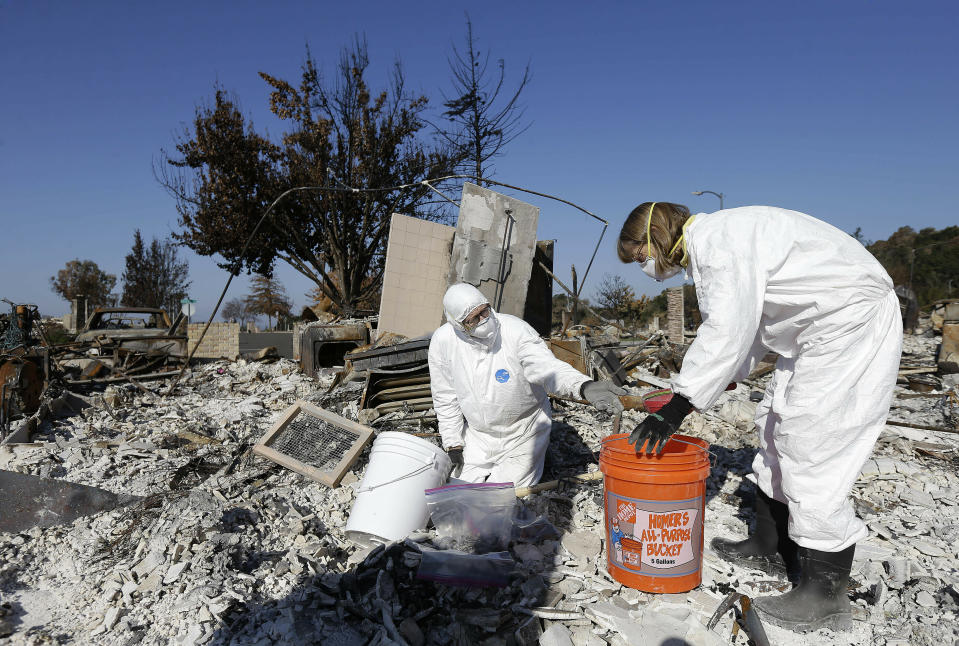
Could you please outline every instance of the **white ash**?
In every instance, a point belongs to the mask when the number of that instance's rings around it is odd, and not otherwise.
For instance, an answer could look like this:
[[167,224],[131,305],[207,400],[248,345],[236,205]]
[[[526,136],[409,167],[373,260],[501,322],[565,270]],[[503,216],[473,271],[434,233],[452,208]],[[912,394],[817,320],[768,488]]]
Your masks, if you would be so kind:
[[[687,594],[654,596],[621,586],[607,574],[601,483],[570,484],[523,499],[523,520],[546,519],[510,546],[518,569],[503,589],[453,588],[415,579],[421,544],[435,537],[428,531],[386,547],[359,551],[342,533],[366,459],[365,454],[337,489],[330,489],[254,456],[248,450],[292,401],[301,397],[356,420],[363,384],[352,381],[324,394],[331,382],[306,379],[286,360],[269,365],[241,362],[210,364],[194,369],[172,397],[149,396],[130,386],[116,386],[104,393],[105,406],[42,427],[34,445],[0,453],[0,468],[55,477],[145,497],[140,503],[81,519],[70,525],[0,535],[0,632],[10,644],[73,643],[134,644],[486,644],[641,644],[650,634],[694,644],[747,643],[742,634],[730,643],[728,616],[710,633],[704,625],[727,592],[734,589],[755,596],[787,588],[788,583],[726,563],[709,551],[713,536],[745,536],[752,518],[749,505],[754,489],[746,480],[757,439],[747,422],[755,406],[748,397],[762,382],[725,393],[716,409],[687,419],[682,432],[710,440],[715,465],[708,480],[703,585]],[[959,527],[958,436],[889,426],[852,492],[856,507],[870,528],[870,537],[859,545],[850,588],[855,608],[854,630],[840,637],[827,631],[802,636],[765,626],[775,644],[939,644],[955,642],[959,594]],[[595,469],[602,438],[611,432],[612,417],[578,404],[558,403],[545,480]],[[893,416],[916,423],[943,424],[933,398],[908,398],[909,389],[899,387]],[[931,366],[934,339],[906,337],[904,361]],[[406,424],[411,430],[430,429],[427,415],[393,415],[381,425]],[[644,414],[628,410],[620,430],[629,433]]]

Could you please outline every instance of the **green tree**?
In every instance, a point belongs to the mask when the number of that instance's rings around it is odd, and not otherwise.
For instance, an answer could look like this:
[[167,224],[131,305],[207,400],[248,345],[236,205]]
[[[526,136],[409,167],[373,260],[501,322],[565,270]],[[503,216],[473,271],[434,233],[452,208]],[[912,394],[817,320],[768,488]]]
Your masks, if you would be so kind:
[[188,263],[180,259],[175,244],[169,240],[161,241],[154,238],[148,248],[144,245],[141,232],[137,228],[131,252],[125,257],[125,269],[122,275],[123,289],[121,301],[125,306],[162,308],[172,316],[180,309],[180,300],[187,296],[190,283],[188,279]]
[[[217,89],[212,106],[198,106],[192,127],[177,139],[175,156],[163,152],[157,178],[176,200],[181,229],[175,237],[201,255],[221,255],[220,266],[270,276],[277,261],[284,261],[309,279],[343,312],[350,315],[358,305],[380,289],[384,266],[385,246],[391,215],[396,212],[439,221],[446,217],[433,199],[434,192],[419,181],[449,174],[453,165],[449,154],[424,140],[426,97],[409,94],[400,64],[395,63],[388,88],[374,93],[364,79],[369,64],[366,43],[358,40],[341,55],[333,80],[325,83],[313,58],[307,51],[298,86],[263,72],[259,75],[271,86],[270,108],[288,129],[277,143],[258,133],[222,89]],[[361,191],[302,191],[287,196],[274,210],[270,225],[243,250],[248,236],[268,205],[287,188],[302,186],[327,186],[334,181]],[[370,192],[362,191],[408,184],[410,189]]]
[[140,230],[136,229],[134,235],[134,240],[131,252],[125,256],[125,270],[121,277],[123,282],[123,290],[121,298],[121,303],[128,306],[140,306],[140,300],[144,299],[148,289],[147,283],[149,279],[146,269],[147,263],[147,254]]
[[78,297],[84,297],[89,299],[89,304],[93,307],[103,306],[109,303],[110,293],[116,284],[116,276],[102,271],[93,260],[83,260],[75,259],[67,262],[64,268],[58,271],[56,276],[50,278],[52,290],[69,302]]
[[903,226],[887,239],[870,244],[867,248],[882,264],[896,285],[911,285],[921,308],[941,299],[954,297],[959,291],[959,226],[951,226],[940,230],[930,227],[917,232],[909,226]]
[[444,113],[449,125],[435,129],[448,142],[459,162],[458,169],[477,178],[492,176],[491,159],[502,154],[505,146],[529,127],[522,122],[524,111],[517,101],[531,79],[528,63],[514,91],[505,91],[505,60],[497,59],[495,71],[489,69],[490,55],[488,49],[484,55],[478,48],[471,22],[467,14],[465,48],[461,51],[454,46],[452,56],[449,61],[454,96],[444,101]]
[[276,280],[267,276],[257,275],[251,279],[251,291],[246,300],[247,310],[254,315],[260,314],[268,317],[269,328],[273,328],[272,321],[274,316],[278,319],[282,316],[289,317],[292,304],[283,286]]

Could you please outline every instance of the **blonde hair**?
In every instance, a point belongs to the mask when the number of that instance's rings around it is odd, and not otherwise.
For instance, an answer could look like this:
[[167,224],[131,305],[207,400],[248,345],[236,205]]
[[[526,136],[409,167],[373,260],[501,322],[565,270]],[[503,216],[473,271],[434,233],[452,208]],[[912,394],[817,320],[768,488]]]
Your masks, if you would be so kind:
[[657,270],[662,272],[679,265],[683,255],[682,245],[676,246],[683,232],[683,226],[690,216],[689,208],[679,204],[664,202],[644,202],[632,210],[623,225],[617,244],[617,253],[620,260],[625,263],[634,262],[634,257],[624,248],[623,243],[645,244],[647,240],[647,219],[649,219],[649,248],[647,254],[655,257]]

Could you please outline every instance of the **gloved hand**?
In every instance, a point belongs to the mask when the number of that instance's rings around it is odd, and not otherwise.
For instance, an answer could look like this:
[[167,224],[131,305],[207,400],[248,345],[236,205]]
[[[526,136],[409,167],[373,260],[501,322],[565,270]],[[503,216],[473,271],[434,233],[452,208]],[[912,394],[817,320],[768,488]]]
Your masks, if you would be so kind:
[[628,391],[623,388],[615,386],[611,381],[589,381],[584,383],[581,389],[582,398],[584,398],[598,410],[615,414],[620,413],[624,410],[622,403],[619,399],[619,395],[627,395]]
[[645,453],[653,453],[662,454],[664,447],[671,435],[678,430],[683,420],[692,410],[689,400],[681,395],[674,394],[671,400],[656,413],[651,413],[634,429],[629,438],[629,443],[633,444],[637,452],[641,452],[645,444],[648,449]]
[[447,450],[447,454],[452,463],[451,474],[459,475],[464,464],[463,450],[463,446],[456,446]]

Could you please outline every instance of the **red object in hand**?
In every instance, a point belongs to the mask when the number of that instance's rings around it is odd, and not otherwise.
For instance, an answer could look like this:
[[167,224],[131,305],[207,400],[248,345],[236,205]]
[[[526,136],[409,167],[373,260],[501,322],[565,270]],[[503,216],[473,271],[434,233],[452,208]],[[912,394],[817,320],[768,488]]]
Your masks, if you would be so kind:
[[[665,389],[651,391],[643,396],[643,403],[646,411],[650,413],[656,413],[666,405],[672,398],[673,394],[671,390]],[[738,384],[732,381],[725,389],[726,391],[735,390]]]
[[666,389],[662,390],[655,390],[643,396],[643,403],[647,412],[652,413],[656,413],[672,399],[673,394],[671,390]]

